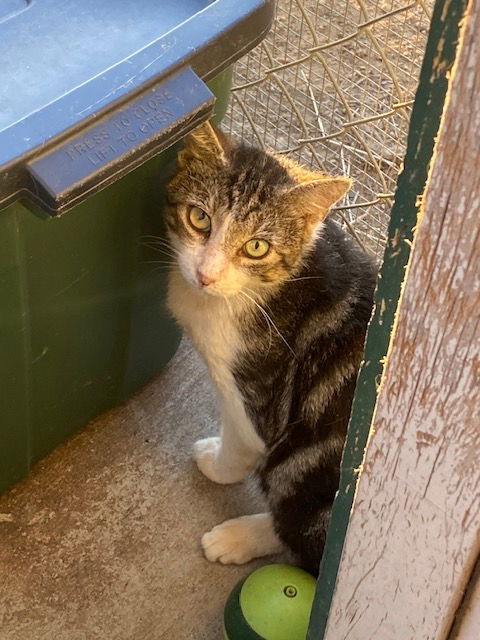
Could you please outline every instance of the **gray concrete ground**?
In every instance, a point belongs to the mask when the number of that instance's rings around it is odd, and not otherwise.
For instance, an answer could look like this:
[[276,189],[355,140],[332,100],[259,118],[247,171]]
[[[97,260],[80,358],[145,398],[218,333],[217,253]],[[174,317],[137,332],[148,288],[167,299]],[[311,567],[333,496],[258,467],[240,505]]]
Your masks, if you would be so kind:
[[216,432],[214,400],[205,369],[188,343],[184,341],[167,369],[126,404],[101,417],[35,467],[28,478],[0,499],[0,640],[150,640],[220,640],[223,604],[233,585],[256,565],[225,567],[208,563],[202,556],[199,545],[201,534],[226,518],[257,511],[258,503],[247,486],[220,487],[211,483],[199,474],[189,456],[194,439]]

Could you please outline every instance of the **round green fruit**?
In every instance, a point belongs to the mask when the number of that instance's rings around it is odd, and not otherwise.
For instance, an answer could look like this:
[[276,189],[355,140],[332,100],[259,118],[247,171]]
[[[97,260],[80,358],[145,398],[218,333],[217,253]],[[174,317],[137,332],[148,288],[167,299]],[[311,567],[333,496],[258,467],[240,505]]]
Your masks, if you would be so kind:
[[315,591],[316,581],[311,575],[300,569],[291,566],[278,564],[265,566],[255,571],[237,585],[229,596],[224,613],[224,640],[306,640],[310,615]]

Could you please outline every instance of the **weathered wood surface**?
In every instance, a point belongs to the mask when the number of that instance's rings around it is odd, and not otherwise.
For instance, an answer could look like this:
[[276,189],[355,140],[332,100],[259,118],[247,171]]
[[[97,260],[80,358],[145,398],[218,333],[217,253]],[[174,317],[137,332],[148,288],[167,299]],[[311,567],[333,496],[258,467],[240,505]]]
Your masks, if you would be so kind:
[[446,638],[479,550],[480,504],[480,412],[479,389],[480,333],[480,72],[480,8],[476,1],[471,3],[449,96],[423,206],[397,322],[378,399],[371,435],[357,490],[325,636],[325,640],[441,640]]

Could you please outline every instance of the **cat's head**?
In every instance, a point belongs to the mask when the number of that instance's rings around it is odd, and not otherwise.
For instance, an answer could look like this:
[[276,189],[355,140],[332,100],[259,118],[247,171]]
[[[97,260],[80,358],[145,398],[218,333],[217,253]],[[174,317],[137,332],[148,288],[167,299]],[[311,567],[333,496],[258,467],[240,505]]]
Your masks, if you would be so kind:
[[258,291],[267,287],[275,287],[296,274],[313,243],[317,233],[331,206],[343,196],[352,184],[346,177],[329,177],[307,171],[287,159],[235,142],[209,123],[205,123],[188,135],[179,157],[178,168],[168,186],[167,223],[170,239],[178,254],[179,267],[185,278],[195,289],[214,295],[231,296],[243,291]]

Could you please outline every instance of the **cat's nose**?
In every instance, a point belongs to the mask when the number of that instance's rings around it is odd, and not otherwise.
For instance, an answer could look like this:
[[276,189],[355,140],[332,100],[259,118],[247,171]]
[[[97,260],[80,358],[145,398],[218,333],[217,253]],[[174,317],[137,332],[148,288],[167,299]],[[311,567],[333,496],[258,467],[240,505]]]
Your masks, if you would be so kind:
[[213,276],[208,276],[201,271],[202,270],[197,270],[197,277],[198,281],[201,286],[206,287],[216,282],[216,278],[212,277]]

